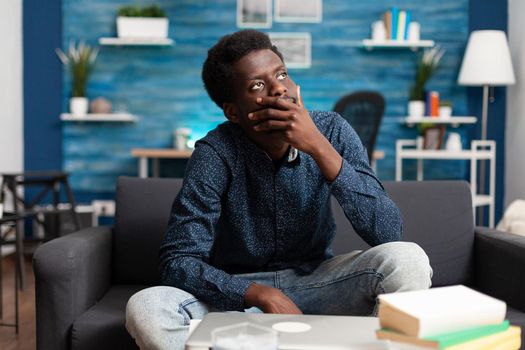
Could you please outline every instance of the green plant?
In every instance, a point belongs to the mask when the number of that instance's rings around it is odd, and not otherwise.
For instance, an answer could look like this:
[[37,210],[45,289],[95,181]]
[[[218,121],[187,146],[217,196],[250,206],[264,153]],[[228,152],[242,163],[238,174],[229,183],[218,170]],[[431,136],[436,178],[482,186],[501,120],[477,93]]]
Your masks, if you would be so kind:
[[421,123],[417,124],[417,129],[420,136],[424,136],[425,135],[425,131],[428,129],[435,127],[435,124],[430,122],[424,122],[426,123]]
[[67,51],[65,52],[60,49],[56,49],[56,53],[64,65],[69,67],[72,80],[72,97],[86,97],[86,89],[89,78],[93,70],[98,53],[98,49],[90,46],[81,41],[77,44],[71,41]]
[[439,63],[445,52],[446,51],[438,46],[435,47],[425,50],[418,60],[416,69],[415,80],[413,84],[410,89],[410,100],[424,100],[424,93],[425,85],[438,69]]
[[447,100],[444,100],[440,102],[440,106],[443,107],[451,107],[453,106],[452,102]]
[[123,17],[145,17],[162,18],[167,17],[165,12],[159,6],[155,5],[143,7],[137,6],[125,6],[121,7],[118,11],[118,16]]

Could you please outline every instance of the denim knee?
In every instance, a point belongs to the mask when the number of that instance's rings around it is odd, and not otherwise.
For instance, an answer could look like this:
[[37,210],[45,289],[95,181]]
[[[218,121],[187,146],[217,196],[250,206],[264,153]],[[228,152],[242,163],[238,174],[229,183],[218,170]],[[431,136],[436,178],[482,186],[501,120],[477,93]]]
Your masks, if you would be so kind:
[[409,242],[390,242],[377,247],[378,249],[376,258],[380,261],[380,271],[384,275],[383,283],[383,287],[386,293],[402,291],[426,289],[431,286],[432,269],[430,265],[429,258],[421,247],[415,243]]

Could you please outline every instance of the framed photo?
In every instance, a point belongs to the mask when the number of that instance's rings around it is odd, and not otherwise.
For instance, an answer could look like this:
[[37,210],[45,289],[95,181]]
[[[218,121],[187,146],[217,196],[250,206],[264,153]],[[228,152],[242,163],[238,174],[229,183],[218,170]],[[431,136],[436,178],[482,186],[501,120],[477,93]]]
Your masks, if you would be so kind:
[[320,23],[322,20],[322,0],[275,0],[275,22],[311,23]]
[[291,68],[311,68],[311,33],[299,32],[297,33],[268,33],[271,41],[283,55],[286,67]]
[[444,131],[445,131],[444,127],[440,126],[436,127],[430,127],[424,130],[424,144],[423,148],[425,149],[432,150],[439,150],[441,147],[442,142],[444,135]]
[[272,0],[237,0],[237,26],[241,28],[271,28],[272,24]]

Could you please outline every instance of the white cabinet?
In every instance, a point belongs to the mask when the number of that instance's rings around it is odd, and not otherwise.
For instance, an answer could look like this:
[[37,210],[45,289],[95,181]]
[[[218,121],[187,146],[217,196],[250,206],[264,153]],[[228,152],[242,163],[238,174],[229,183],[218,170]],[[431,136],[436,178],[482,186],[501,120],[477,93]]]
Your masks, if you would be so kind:
[[[397,140],[396,145],[396,181],[401,181],[403,173],[403,161],[408,159],[417,160],[417,181],[423,180],[423,174],[424,170],[423,165],[423,160],[470,160],[470,183],[473,201],[473,207],[484,206],[489,206],[489,226],[494,228],[495,212],[495,179],[496,171],[495,167],[496,149],[496,143],[492,140],[483,141],[477,140],[472,141],[470,149],[458,151],[417,149],[415,140]],[[479,194],[477,186],[477,161],[490,161],[489,176],[489,194]]]

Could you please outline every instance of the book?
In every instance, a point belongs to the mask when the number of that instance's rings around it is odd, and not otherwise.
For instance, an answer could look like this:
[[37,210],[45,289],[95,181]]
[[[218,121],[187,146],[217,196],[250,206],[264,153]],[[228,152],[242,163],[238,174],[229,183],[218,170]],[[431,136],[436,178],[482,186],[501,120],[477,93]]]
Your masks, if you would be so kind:
[[397,39],[398,17],[399,11],[397,7],[392,7],[390,11],[391,13],[391,18],[392,22],[391,29],[391,35],[390,39],[392,40],[396,40]]
[[493,325],[487,325],[443,334],[427,336],[427,337],[420,338],[408,336],[389,329],[381,329],[375,332],[378,339],[382,339],[396,341],[436,349],[441,349],[455,345],[468,342],[483,337],[507,331],[509,328],[509,322],[505,320],[502,323]]
[[408,40],[408,33],[411,20],[411,12],[408,10],[404,11],[406,12],[405,29],[404,34],[404,40]]
[[398,15],[397,28],[397,33],[396,37],[398,41],[403,41],[405,36],[406,22],[406,11],[402,10],[400,10]]
[[390,40],[392,36],[392,15],[391,10],[389,10],[385,12],[383,20],[385,25],[386,33],[385,39],[388,40]]
[[479,326],[503,323],[506,311],[506,304],[502,301],[481,293],[462,285],[441,287],[424,290],[382,294],[378,296],[379,304],[378,314],[381,328],[388,328],[406,335],[420,338],[431,335],[446,333]]
[[431,91],[430,94],[430,116],[437,117],[439,116],[439,92],[435,91]]
[[510,326],[506,331],[500,332],[463,343],[444,348],[447,350],[497,350],[495,349],[504,350],[518,350],[521,346],[521,328],[516,326]]

